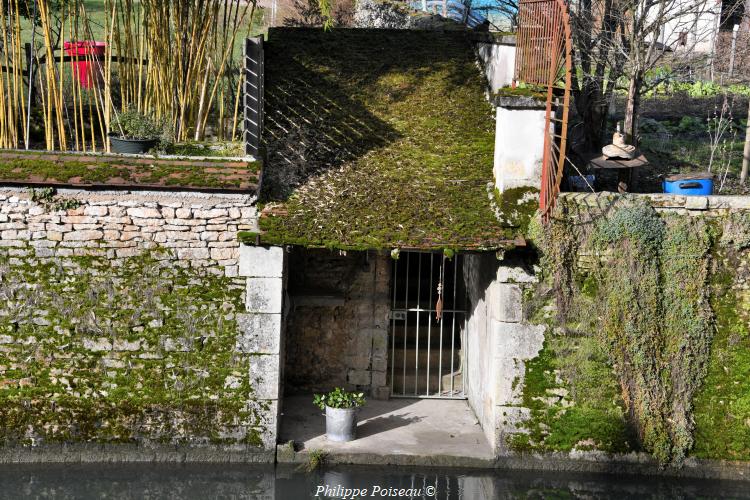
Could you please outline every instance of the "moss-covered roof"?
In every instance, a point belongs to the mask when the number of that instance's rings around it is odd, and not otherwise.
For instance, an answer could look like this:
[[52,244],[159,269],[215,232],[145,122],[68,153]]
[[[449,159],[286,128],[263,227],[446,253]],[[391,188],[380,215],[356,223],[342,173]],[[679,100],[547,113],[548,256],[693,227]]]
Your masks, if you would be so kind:
[[0,184],[115,187],[188,189],[202,190],[239,191],[245,192],[257,190],[261,167],[259,162],[223,159],[153,158],[97,154],[57,153],[26,151],[1,151],[0,156]]
[[485,97],[485,85],[466,33],[394,30],[346,29],[323,30],[279,28],[269,30],[265,68],[267,162],[264,166],[263,195],[266,202],[260,224],[263,243],[346,248],[424,248],[493,249],[507,246],[518,231],[494,217],[493,184],[494,110]]

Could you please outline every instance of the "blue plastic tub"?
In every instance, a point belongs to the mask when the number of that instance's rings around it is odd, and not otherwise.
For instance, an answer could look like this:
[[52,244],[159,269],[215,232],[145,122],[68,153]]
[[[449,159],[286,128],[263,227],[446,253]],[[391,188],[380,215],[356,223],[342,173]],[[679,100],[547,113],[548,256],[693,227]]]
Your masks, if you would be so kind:
[[693,196],[704,195],[713,195],[713,174],[692,174],[688,175],[682,174],[668,177],[663,180],[663,193]]

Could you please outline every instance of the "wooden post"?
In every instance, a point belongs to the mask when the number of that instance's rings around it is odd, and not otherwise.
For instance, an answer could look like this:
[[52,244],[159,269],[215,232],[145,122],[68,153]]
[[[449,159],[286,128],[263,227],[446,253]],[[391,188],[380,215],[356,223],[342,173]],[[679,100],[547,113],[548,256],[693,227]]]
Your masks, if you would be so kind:
[[245,45],[244,63],[244,74],[245,78],[244,89],[244,130],[245,154],[259,158],[263,128],[264,80],[264,63],[263,36],[247,38]]

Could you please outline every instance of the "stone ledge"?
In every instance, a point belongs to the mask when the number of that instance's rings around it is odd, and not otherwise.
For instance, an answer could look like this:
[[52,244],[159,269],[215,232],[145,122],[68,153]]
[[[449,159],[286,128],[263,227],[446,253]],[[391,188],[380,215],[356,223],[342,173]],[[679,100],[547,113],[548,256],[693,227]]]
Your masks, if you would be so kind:
[[13,446],[0,448],[0,464],[63,463],[135,463],[139,462],[186,463],[190,462],[217,463],[273,463],[275,459],[275,449],[263,449],[246,445],[155,445],[79,443],[81,444],[47,444],[36,447]]
[[608,192],[598,193],[560,193],[560,198],[571,201],[579,205],[594,207],[601,207],[628,200],[643,199],[648,199],[654,208],[666,210],[677,209],[708,211],[715,210],[750,210],[750,196],[724,196],[720,195],[702,196],[689,196],[658,193],[635,193],[624,195]]

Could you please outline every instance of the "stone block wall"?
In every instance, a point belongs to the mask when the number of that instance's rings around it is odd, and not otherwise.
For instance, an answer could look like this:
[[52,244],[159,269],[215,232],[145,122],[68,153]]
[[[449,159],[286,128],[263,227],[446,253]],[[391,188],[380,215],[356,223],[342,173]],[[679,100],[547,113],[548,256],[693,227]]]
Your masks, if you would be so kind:
[[489,442],[497,455],[508,454],[505,444],[508,433],[520,432],[515,425],[526,417],[526,410],[520,406],[526,360],[534,358],[542,347],[544,339],[544,327],[527,323],[523,315],[523,292],[537,281],[529,258],[519,253],[499,260],[493,254],[466,255],[464,267],[464,272],[470,305],[468,321],[467,395],[468,401],[479,421]]
[[387,364],[390,267],[390,256],[376,252],[350,252],[343,254],[326,250],[311,250],[295,249],[290,257],[289,274],[289,289],[291,308],[286,332],[288,349],[286,357],[286,389],[297,392],[324,391],[337,386],[365,391],[376,397],[386,398],[389,392],[386,378]]
[[282,249],[241,249],[237,231],[258,229],[254,195],[185,193],[63,190],[0,189],[0,290],[5,298],[0,307],[0,435],[2,461],[20,449],[41,450],[56,443],[120,445],[186,445],[185,453],[164,458],[182,460],[206,447],[224,450],[214,460],[272,460],[276,440],[280,370],[284,260]]

